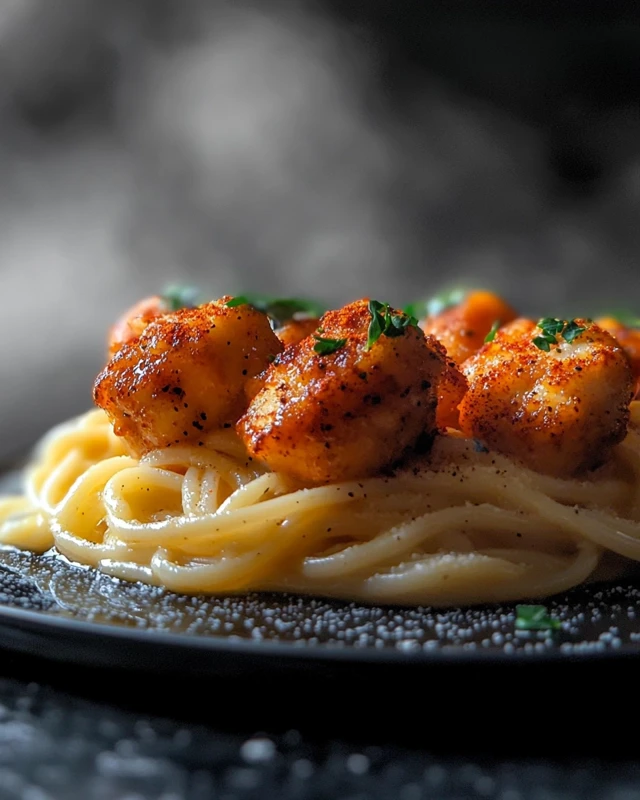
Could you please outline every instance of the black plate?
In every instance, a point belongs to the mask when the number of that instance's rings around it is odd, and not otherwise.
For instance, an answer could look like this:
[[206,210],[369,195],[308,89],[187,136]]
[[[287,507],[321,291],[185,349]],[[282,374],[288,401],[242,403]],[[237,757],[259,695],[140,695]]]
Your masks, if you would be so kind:
[[[149,586],[124,582],[50,554],[39,556],[13,550],[0,550],[0,641],[6,647],[59,660],[90,664],[216,674],[256,666],[277,669],[371,664],[402,665],[566,661],[640,655],[640,582],[585,586],[546,602],[548,610],[563,623],[560,632],[516,632],[514,605],[442,611],[427,608],[371,607],[350,603],[285,595],[265,594],[223,598],[181,596]],[[19,473],[6,473],[0,482],[0,491],[14,491],[19,484]]]

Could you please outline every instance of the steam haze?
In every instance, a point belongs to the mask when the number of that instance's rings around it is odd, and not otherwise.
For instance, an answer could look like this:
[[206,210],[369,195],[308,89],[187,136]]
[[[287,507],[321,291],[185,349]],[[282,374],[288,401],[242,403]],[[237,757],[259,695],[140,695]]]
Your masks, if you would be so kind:
[[635,287],[635,265],[639,244],[640,160],[636,151],[638,114],[597,121],[598,135],[610,137],[617,153],[615,168],[596,194],[576,201],[555,195],[545,142],[536,128],[451,86],[425,70],[416,71],[395,94],[389,83],[384,41],[310,3],[262,3],[81,0],[6,0],[0,6],[0,88],[2,192],[0,196],[0,269],[2,277],[0,432],[6,454],[23,449],[54,422],[89,406],[91,381],[103,363],[105,329],[124,306],[172,281],[197,283],[213,296],[248,289],[286,295],[314,296],[336,305],[366,294],[400,304],[458,283],[500,289],[527,313],[594,312],[600,304],[617,307],[639,300]]

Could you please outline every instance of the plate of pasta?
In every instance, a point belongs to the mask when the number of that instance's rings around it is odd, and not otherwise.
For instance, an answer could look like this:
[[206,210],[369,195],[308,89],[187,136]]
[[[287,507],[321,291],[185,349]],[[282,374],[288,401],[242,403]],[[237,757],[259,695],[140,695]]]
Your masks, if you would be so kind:
[[0,620],[7,642],[34,650],[34,639],[60,643],[62,632],[75,642],[67,657],[78,658],[77,640],[144,642],[144,647],[373,660],[538,655],[640,651],[640,625],[635,625],[640,553],[640,332],[629,318],[523,319],[498,295],[480,290],[459,292],[401,309],[366,297],[329,312],[308,301],[231,294],[209,302],[192,289],[176,287],[131,307],[109,330],[107,360],[94,382],[95,408],[56,427],[39,443],[23,473],[6,473],[0,503]]

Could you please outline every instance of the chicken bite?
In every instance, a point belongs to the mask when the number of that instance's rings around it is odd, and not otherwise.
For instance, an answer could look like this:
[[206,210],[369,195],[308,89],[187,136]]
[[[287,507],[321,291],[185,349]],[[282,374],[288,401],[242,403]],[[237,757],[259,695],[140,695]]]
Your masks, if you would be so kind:
[[303,318],[292,318],[276,329],[276,334],[285,348],[298,343],[311,334],[317,329],[320,323],[318,318],[314,317],[305,317]]
[[448,428],[459,429],[459,405],[462,401],[468,389],[467,380],[454,362],[447,357],[446,366],[442,374],[438,387],[438,401],[436,417],[437,427],[441,430]]
[[113,356],[122,345],[138,338],[150,323],[165,315],[176,311],[182,308],[195,308],[199,303],[200,292],[196,287],[185,285],[170,285],[165,291],[165,295],[155,295],[144,298],[137,302],[123,313],[110,328],[108,336],[108,350],[109,356]]
[[604,317],[596,320],[596,324],[613,335],[622,347],[630,361],[631,368],[635,383],[635,397],[640,396],[640,329],[626,325],[613,317]]
[[108,338],[108,347],[109,355],[113,356],[123,344],[133,341],[138,338],[151,322],[168,313],[168,309],[160,296],[153,295],[138,302],[124,312],[110,328]]
[[515,311],[497,295],[490,291],[471,291],[455,305],[431,316],[427,317],[419,323],[425,333],[433,336],[443,344],[449,356],[456,364],[460,364],[475,353],[483,346],[485,338],[495,324],[504,325],[517,317]]
[[[267,370],[264,385],[236,426],[249,451],[273,469],[307,483],[322,483],[370,476],[395,463],[424,434],[434,433],[438,386],[447,363],[444,349],[432,338],[427,336],[403,313],[361,299],[339,310],[327,312],[321,319],[317,333],[286,349]],[[380,325],[376,337],[368,333],[374,317]]]
[[469,389],[460,406],[460,427],[465,434],[483,441],[491,448],[520,460],[534,470],[559,477],[570,477],[603,463],[612,447],[624,438],[629,418],[629,405],[633,392],[633,381],[628,360],[618,342],[608,333],[587,320],[544,320],[537,324],[520,318],[498,331],[493,341],[487,344],[461,367],[469,382]]
[[164,315],[147,325],[137,338],[122,345],[95,381],[94,398],[97,405],[105,410],[113,423],[116,434],[124,437],[131,451],[138,456],[153,449],[180,444],[199,443],[207,432],[223,427],[232,427],[246,407],[245,385],[266,368],[283,347],[272,330],[267,316],[249,305],[228,307],[226,297],[218,301]]

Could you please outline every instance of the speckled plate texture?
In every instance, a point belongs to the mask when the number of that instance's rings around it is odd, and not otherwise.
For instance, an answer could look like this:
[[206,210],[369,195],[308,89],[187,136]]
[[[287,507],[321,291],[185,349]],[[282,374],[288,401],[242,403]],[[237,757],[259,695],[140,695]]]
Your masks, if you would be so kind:
[[[507,604],[469,609],[434,610],[429,608],[381,607],[287,595],[253,594],[243,597],[216,598],[180,596],[157,588],[115,579],[51,554],[37,556],[13,550],[0,551],[0,634],[3,645],[26,652],[79,663],[212,673],[230,671],[259,665],[298,668],[302,665],[360,664],[397,664],[559,661],[640,655],[640,580],[587,586],[546,601],[547,609],[562,624],[558,631],[520,631],[515,629],[515,606]],[[0,490],[15,490],[17,473],[5,473]]]

